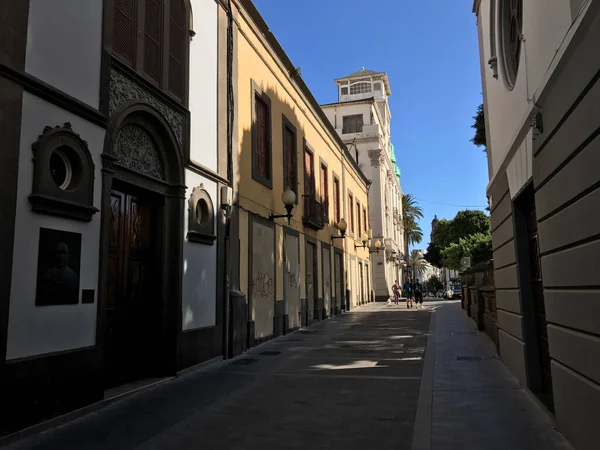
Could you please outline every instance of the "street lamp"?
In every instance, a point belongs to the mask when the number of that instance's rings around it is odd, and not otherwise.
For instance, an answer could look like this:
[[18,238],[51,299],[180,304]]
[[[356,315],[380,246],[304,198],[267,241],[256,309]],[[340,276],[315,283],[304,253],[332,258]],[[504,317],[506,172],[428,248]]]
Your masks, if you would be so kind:
[[347,229],[347,224],[343,217],[341,218],[338,224],[334,225],[340,232],[340,236],[331,236],[331,240],[338,239],[342,239],[345,237],[345,233]]
[[273,220],[277,218],[288,218],[288,226],[291,222],[292,215],[292,211],[296,202],[296,194],[288,187],[282,194],[282,201],[287,211],[287,214],[281,215],[276,215],[271,212],[268,220]]
[[369,253],[379,253],[380,248],[382,244],[381,243],[378,239],[374,244],[375,250],[369,250]]
[[364,233],[363,233],[361,237],[362,245],[356,245],[356,242],[355,245],[355,249],[362,248],[367,248],[367,245],[369,238],[368,234],[366,232]]

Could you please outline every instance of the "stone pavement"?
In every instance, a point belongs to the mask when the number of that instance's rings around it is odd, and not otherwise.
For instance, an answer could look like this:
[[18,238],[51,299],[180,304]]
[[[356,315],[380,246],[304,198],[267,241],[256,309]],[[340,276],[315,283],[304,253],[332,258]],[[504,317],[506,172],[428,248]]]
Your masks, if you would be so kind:
[[[494,350],[485,336],[473,333],[473,324],[461,313],[458,302],[429,302],[426,310],[408,309],[403,305],[372,304],[262,345],[233,360],[225,361],[152,387],[71,422],[9,445],[4,449],[144,449],[229,449],[260,450],[301,448],[438,450],[445,449],[569,449],[567,445],[553,428],[551,419],[494,356]],[[480,356],[481,360],[457,361],[457,356]]]
[[408,310],[379,303],[366,306],[255,348],[239,358],[221,363],[163,383],[69,423],[8,446],[12,449],[112,449],[229,449],[260,450],[304,448],[367,449],[410,449],[425,349],[431,313],[425,310]]
[[462,450],[466,449],[483,450],[571,450],[570,446],[554,427],[553,420],[547,410],[512,375],[498,358],[494,346],[484,333],[477,333],[475,324],[460,308],[460,300],[432,303],[435,310],[431,328],[432,337],[428,343],[412,450]]

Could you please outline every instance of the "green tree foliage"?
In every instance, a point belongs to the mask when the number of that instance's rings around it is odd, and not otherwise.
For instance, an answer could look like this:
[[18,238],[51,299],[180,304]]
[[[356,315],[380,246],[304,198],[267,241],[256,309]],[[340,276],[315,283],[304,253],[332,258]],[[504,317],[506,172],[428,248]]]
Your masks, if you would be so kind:
[[464,210],[457,213],[453,220],[440,220],[437,225],[431,236],[431,240],[426,253],[425,258],[429,263],[437,267],[449,266],[445,263],[443,251],[452,244],[457,243],[463,238],[476,234],[490,235],[490,219],[483,211],[475,210]]
[[431,235],[431,239],[424,258],[432,265],[436,267],[442,267],[443,265],[441,251],[451,243],[451,221],[443,219],[438,222]]
[[471,256],[471,265],[475,265],[481,262],[487,261],[492,258],[491,234],[476,233],[459,239],[458,241],[451,244],[442,251],[443,265],[451,269],[461,270],[461,258]]
[[470,140],[473,144],[479,147],[483,147],[483,151],[486,151],[487,144],[486,140],[485,119],[483,104],[479,104],[477,111],[476,116],[473,115],[474,123],[472,127],[475,131],[474,137]]
[[459,211],[451,222],[450,231],[450,242],[457,242],[459,238],[478,233],[489,234],[490,232],[490,218],[483,211],[477,210],[465,210],[463,211]]
[[426,284],[429,292],[435,293],[439,290],[443,288],[443,283],[438,276],[434,274],[428,279]]

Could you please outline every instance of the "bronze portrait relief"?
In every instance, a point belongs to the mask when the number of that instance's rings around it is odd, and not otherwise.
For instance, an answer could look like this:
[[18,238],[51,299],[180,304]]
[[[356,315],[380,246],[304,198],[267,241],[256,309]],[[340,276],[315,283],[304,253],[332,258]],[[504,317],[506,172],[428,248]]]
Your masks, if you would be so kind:
[[62,305],[79,304],[80,269],[81,253],[81,234],[45,228],[41,228],[39,243],[36,306]]

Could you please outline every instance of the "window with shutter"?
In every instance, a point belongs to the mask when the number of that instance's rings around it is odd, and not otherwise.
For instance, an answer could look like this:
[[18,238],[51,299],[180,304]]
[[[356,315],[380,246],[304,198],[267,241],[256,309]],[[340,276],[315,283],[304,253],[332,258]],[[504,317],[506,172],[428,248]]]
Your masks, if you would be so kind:
[[340,214],[340,184],[338,179],[334,177],[334,215],[335,223],[339,223],[340,219],[341,219]]
[[305,148],[304,156],[304,163],[305,167],[304,174],[304,194],[312,197],[314,193],[314,177],[313,173],[314,161],[314,157],[312,153],[308,148]]
[[328,180],[327,167],[322,164],[321,167],[321,201],[324,206],[325,217],[328,219],[329,215],[329,203]]
[[125,62],[132,67],[135,57],[136,35],[136,26],[137,0],[115,0],[113,6],[113,48],[115,53]]
[[143,61],[144,72],[158,83],[162,80],[162,53],[163,19],[163,0],[145,0],[144,40]]
[[188,9],[184,0],[170,0],[165,6],[165,0],[113,0],[113,54],[136,71],[155,83],[157,87],[171,94],[174,99],[184,102],[186,97],[186,84],[188,41],[188,34],[191,27],[191,13]]
[[169,64],[168,69],[169,73],[168,80],[168,89],[179,98],[183,98],[185,86],[184,67],[185,52],[186,46],[185,27],[186,17],[185,8],[182,0],[171,0],[170,6],[169,37]]
[[362,233],[360,208],[360,204],[358,201],[356,204],[357,225],[357,235],[360,237]]
[[255,102],[256,132],[256,142],[254,155],[255,165],[255,169],[258,174],[266,179],[270,179],[270,173],[269,166],[270,162],[269,147],[269,108],[265,101],[258,95],[256,95]]
[[283,134],[284,166],[284,189],[289,188],[296,193],[296,197],[298,197],[297,186],[297,165],[296,142],[296,133],[289,121],[283,117]]
[[350,217],[350,231],[354,233],[355,228],[354,227],[354,213],[353,208],[354,210],[353,198],[352,194],[349,194],[348,212]]

